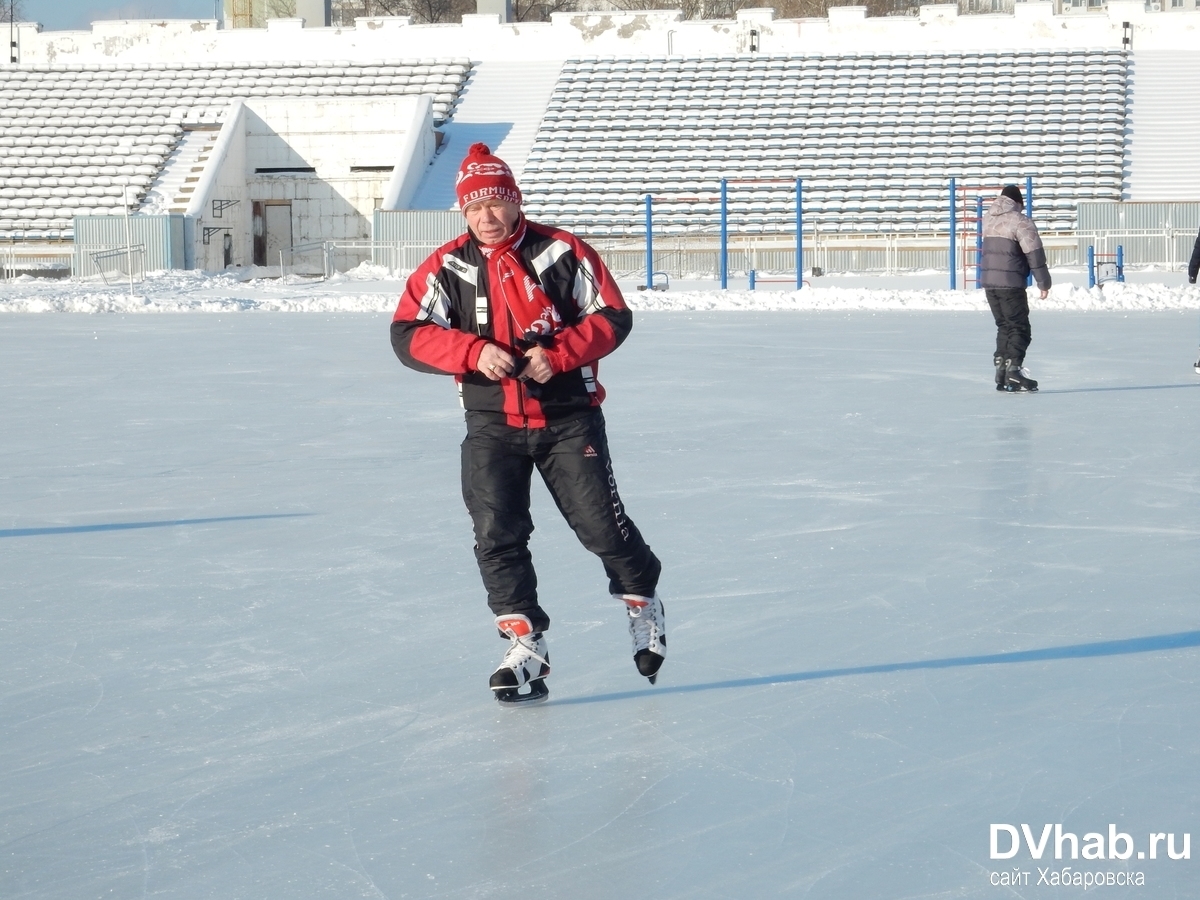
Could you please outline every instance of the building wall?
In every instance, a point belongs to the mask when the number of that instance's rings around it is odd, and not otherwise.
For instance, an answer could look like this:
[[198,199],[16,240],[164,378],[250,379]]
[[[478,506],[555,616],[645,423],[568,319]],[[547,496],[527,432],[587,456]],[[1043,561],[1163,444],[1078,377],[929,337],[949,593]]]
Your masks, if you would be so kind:
[[340,179],[326,180],[304,175],[251,176],[247,185],[252,201],[289,201],[292,209],[292,238],[294,244],[325,241],[370,240],[370,216],[374,209],[374,201],[378,199],[378,186],[365,179]]
[[[194,222],[195,265],[212,272],[224,268],[224,236],[231,235],[233,266],[249,265],[255,260],[256,209],[262,214],[264,204],[290,204],[291,233],[287,245],[370,239],[375,209],[382,203],[395,168],[423,170],[434,150],[428,99],[419,97],[362,97],[323,101],[311,99],[261,99],[234,102],[187,213]],[[424,129],[430,133],[410,141],[410,129]],[[312,169],[308,172],[265,172],[261,169]],[[262,215],[258,216],[258,238],[261,242]]]
[[[423,169],[434,149],[427,101],[414,97],[363,97],[324,101],[313,99],[257,99],[246,102],[244,150],[240,175],[247,201],[238,212],[247,229],[239,247],[247,262],[254,258],[253,212],[255,203],[290,203],[293,245],[327,241],[370,240],[374,210],[381,205],[396,167]],[[412,142],[405,139],[414,122],[424,122],[430,131],[429,140]],[[415,147],[419,159],[401,159],[402,147]],[[264,169],[312,169],[314,171],[268,172]],[[425,110],[425,117],[414,116],[414,110]]]
[[[224,266],[224,238],[227,233],[233,242],[231,264],[237,266],[247,265],[251,257],[251,235],[250,198],[245,177],[246,159],[245,120],[246,112],[243,102],[237,102],[232,105],[199,187],[187,211],[194,223],[193,239],[195,266],[206,271],[220,271]],[[208,243],[203,242],[207,229]]]
[[331,21],[330,8],[332,0],[222,0],[222,13],[224,28],[263,28],[270,18],[302,18],[309,27],[317,27],[329,25]]
[[771,9],[741,10],[735,20],[682,20],[679,11],[597,14],[554,13],[551,22],[502,24],[498,16],[465,15],[461,24],[414,25],[408,17],[357,19],[353,27],[306,28],[300,18],[270,20],[264,28],[219,29],[213,20],[144,20],[95,22],[90,31],[44,32],[32,22],[18,25],[20,64],[235,60],[313,60],[456,57],[484,60],[560,59],[584,57],[722,56],[748,52],[756,44],[760,53],[781,54],[980,50],[1006,48],[1122,48],[1125,21],[1131,23],[1133,50],[1190,49],[1200,45],[1200,13],[1193,8],[1152,10],[1144,0],[1111,0],[1102,11],[1055,14],[1056,2],[1018,2],[1011,14],[962,16],[955,5],[925,5],[916,16],[866,18],[864,7],[834,7],[825,19],[778,20]]

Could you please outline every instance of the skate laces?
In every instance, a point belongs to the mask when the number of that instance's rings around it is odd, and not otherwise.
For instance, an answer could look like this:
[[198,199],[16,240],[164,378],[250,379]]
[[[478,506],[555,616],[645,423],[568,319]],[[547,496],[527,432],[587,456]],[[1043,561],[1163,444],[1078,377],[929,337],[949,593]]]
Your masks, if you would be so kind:
[[513,627],[506,627],[501,630],[511,641],[510,646],[504,657],[501,666],[511,668],[515,671],[530,659],[534,659],[548,666],[548,660],[537,652],[536,644],[526,643],[526,636],[519,635]]
[[635,645],[635,650],[648,649],[655,642],[656,634],[661,634],[663,627],[658,612],[661,608],[657,598],[633,598],[627,594],[619,598],[625,603],[629,619],[629,629]]

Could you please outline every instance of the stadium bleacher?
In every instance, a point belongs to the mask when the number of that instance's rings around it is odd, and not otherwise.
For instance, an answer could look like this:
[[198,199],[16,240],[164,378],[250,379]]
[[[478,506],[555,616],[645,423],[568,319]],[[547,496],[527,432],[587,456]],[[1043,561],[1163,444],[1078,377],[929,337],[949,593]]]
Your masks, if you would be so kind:
[[1127,111],[1127,59],[1120,50],[1018,51],[842,55],[838,56],[572,60],[566,62],[525,167],[523,187],[530,216],[552,216],[559,225],[593,234],[633,234],[643,229],[644,195],[654,196],[656,229],[672,232],[713,229],[719,219],[719,180],[760,180],[729,187],[729,229],[742,232],[790,231],[794,217],[794,179],[803,178],[805,220],[823,232],[924,232],[946,230],[949,178],[980,189],[1033,177],[1038,222],[1045,231],[1073,229],[1078,201],[1121,199]]
[[124,213],[127,191],[131,210],[137,206],[188,128],[218,125],[231,100],[239,98],[432,95],[435,125],[450,119],[472,66],[469,59],[405,59],[383,62],[263,63],[259,62],[164,64],[35,66],[0,70],[0,119],[6,123],[0,139],[0,238],[59,240],[70,236],[73,216]]

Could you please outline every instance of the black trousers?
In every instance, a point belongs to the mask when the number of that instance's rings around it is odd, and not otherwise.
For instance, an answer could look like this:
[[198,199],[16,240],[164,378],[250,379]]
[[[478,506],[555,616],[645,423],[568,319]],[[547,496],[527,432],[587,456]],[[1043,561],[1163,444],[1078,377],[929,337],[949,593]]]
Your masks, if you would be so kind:
[[493,615],[522,614],[529,617],[535,632],[549,628],[549,616],[538,603],[537,580],[528,543],[534,528],[529,506],[532,471],[536,467],[564,518],[586,549],[600,557],[609,580],[609,592],[652,596],[662,567],[625,511],[615,483],[602,413],[597,409],[584,417],[541,429],[515,428],[484,414],[467,411],[467,434],[462,444],[462,494],[474,525],[475,553]]
[[985,294],[993,315],[997,329],[995,353],[1004,359],[1022,363],[1031,340],[1031,331],[1027,293],[1026,288],[986,288]]

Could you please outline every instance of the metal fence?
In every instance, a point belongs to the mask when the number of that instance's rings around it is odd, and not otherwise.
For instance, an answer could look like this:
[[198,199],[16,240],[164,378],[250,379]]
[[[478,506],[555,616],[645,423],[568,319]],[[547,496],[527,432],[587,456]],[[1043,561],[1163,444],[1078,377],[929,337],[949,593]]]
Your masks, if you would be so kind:
[[1151,201],[1080,201],[1077,208],[1077,230],[1082,233],[1113,231],[1161,230],[1165,228],[1174,228],[1195,235],[1200,223],[1200,201],[1155,202]]
[[[891,274],[918,271],[948,271],[950,255],[949,234],[825,234],[820,232],[804,234],[804,271],[816,268],[826,273]],[[384,268],[391,277],[405,277],[444,242],[439,239],[416,240],[311,242],[289,248],[281,253],[281,274],[325,279],[367,263]],[[1112,253],[1121,244],[1127,266],[1163,266],[1175,269],[1188,261],[1196,235],[1190,230],[1170,228],[1042,235],[1049,265],[1055,267],[1086,266],[1089,245],[1099,253]],[[654,237],[653,270],[673,278],[717,278],[720,270],[720,236],[706,233]],[[727,266],[730,274],[795,272],[795,244],[793,235],[744,236],[730,241]],[[646,254],[644,237],[591,238],[583,235],[597,250],[617,278],[646,278]],[[957,256],[959,266],[974,266],[974,237],[960,240]]]
[[146,247],[140,243],[130,246],[123,246],[95,249],[87,251],[87,259],[92,277],[99,276],[103,279],[106,285],[110,284],[135,281],[140,282],[145,280],[146,266]]
[[154,271],[191,268],[195,263],[190,234],[194,228],[194,219],[181,215],[139,215],[126,216],[112,215],[78,216],[74,218],[75,252],[73,262],[73,275],[84,278],[106,274],[95,263],[96,255],[118,248],[125,248],[129,245],[142,247],[141,267],[143,271]]
[[21,276],[27,276],[47,278],[65,278],[70,276],[74,252],[70,245],[65,249],[56,251],[44,246],[32,248],[27,248],[16,245],[4,245],[0,250],[0,279],[11,280]]
[[328,278],[337,272],[347,272],[367,263],[385,268],[390,276],[404,276],[416,268],[444,241],[381,241],[357,240],[312,242],[298,245],[282,250],[280,256],[281,274],[315,278]]
[[1094,246],[1097,253],[1106,254],[1115,253],[1117,247],[1121,245],[1126,266],[1160,266],[1174,270],[1187,264],[1197,239],[1196,228],[1163,227],[1162,228],[1080,231],[1077,235],[1079,256],[1086,261],[1087,246]]
[[[655,236],[653,246],[653,271],[674,278],[718,278],[720,271],[720,236],[693,233],[685,235]],[[770,236],[758,236],[749,240],[731,241],[728,249],[727,264],[729,273],[744,274],[751,270],[766,272],[793,272],[795,264],[795,243],[784,238],[777,239]],[[637,277],[644,282],[646,273],[646,250],[643,238],[619,239],[589,238],[585,235],[617,278]],[[806,266],[811,263],[806,244]]]
[[337,269],[333,248],[336,242],[310,242],[283,249],[279,254],[280,272],[281,276],[289,274],[302,277],[317,278],[328,278],[336,271],[343,271],[354,266],[347,266],[343,269]]
[[378,242],[373,245],[371,261],[375,264],[386,268],[391,275],[407,275],[415,269],[435,250],[442,245],[444,241],[398,241],[394,242]]
[[[804,235],[803,264],[806,272],[815,268],[827,273],[890,274],[925,270],[948,271],[950,257],[949,234],[826,234],[818,232]],[[672,278],[718,278],[720,263],[719,237],[692,234],[681,236],[654,237],[653,269]],[[730,242],[727,265],[729,274],[744,275],[751,271],[771,273],[795,272],[794,235],[746,237]],[[617,277],[639,276],[645,281],[646,261],[644,242],[640,239],[604,240],[591,241]],[[1046,235],[1044,241],[1050,266],[1084,265],[1087,249],[1072,236]]]

